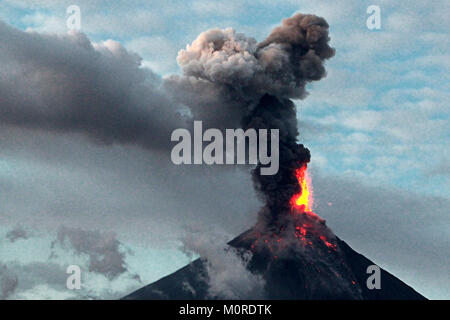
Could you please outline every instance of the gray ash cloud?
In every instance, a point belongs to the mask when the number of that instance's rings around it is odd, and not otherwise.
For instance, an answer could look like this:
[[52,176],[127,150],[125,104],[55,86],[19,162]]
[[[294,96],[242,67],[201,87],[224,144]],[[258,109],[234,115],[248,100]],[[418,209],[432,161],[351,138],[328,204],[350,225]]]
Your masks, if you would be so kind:
[[135,144],[148,149],[156,149],[167,148],[171,131],[175,128],[185,126],[171,98],[160,89],[161,79],[150,70],[141,67],[141,58],[136,54],[128,51],[117,42],[110,40],[100,43],[92,43],[83,33],[73,32],[61,35],[24,32],[9,26],[0,21],[0,62],[1,66],[0,89],[0,125],[63,133],[81,133],[97,143],[107,144],[120,143]]
[[260,164],[253,172],[253,179],[256,187],[266,204],[262,215],[271,223],[277,220],[277,216],[289,209],[289,201],[295,193],[300,192],[294,170],[311,160],[309,150],[297,142],[298,130],[295,106],[291,99],[303,99],[307,96],[306,83],[322,79],[326,74],[324,63],[335,54],[335,50],[329,46],[328,25],[325,19],[312,15],[297,14],[290,18],[283,20],[282,25],[275,28],[265,40],[259,43],[255,39],[236,32],[232,29],[213,29],[200,34],[196,40],[178,55],[178,62],[183,71],[183,75],[167,77],[164,85],[172,91],[179,102],[187,105],[192,112],[194,119],[202,119],[208,126],[225,128],[239,126],[244,128],[269,129],[280,129],[280,170],[273,176],[260,175]]

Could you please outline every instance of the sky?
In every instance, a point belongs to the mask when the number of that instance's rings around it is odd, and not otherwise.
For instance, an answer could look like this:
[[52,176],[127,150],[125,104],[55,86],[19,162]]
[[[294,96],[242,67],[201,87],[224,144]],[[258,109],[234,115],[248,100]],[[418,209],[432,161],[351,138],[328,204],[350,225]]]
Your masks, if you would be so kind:
[[[202,32],[214,28],[232,28],[261,42],[280,21],[298,12],[323,16],[330,25],[331,44],[337,54],[326,63],[327,77],[307,86],[309,94],[304,100],[296,100],[300,139],[312,153],[310,168],[315,198],[314,211],[325,219],[336,234],[354,248],[413,287],[428,298],[450,299],[449,137],[450,63],[448,34],[450,5],[446,0],[401,2],[390,0],[375,1],[212,1],[45,1],[5,0],[0,3],[0,44],[0,148],[0,297],[10,299],[50,299],[118,298],[180,268],[192,259],[182,247],[182,239],[191,229],[215,231],[218,239],[230,239],[254,225],[261,203],[253,190],[251,176],[244,170],[237,168],[197,167],[183,168],[171,166],[162,138],[168,129],[178,125],[177,118],[170,110],[171,100],[160,94],[157,84],[173,74],[182,74],[176,56]],[[73,114],[68,119],[44,108],[38,112],[33,108],[36,104],[60,106],[63,112],[84,101],[82,93],[99,91],[96,108]],[[73,264],[81,265],[83,272],[83,290],[70,291],[66,287],[66,267]],[[66,8],[74,3],[81,9],[81,34],[68,32]],[[371,31],[366,25],[369,5],[378,5],[381,10],[381,29]],[[121,134],[111,133],[109,123],[120,123]],[[152,136],[141,135],[149,125],[159,133]],[[139,109],[142,102],[153,106],[151,114]],[[70,64],[62,66],[60,57],[69,57]],[[155,121],[155,115],[164,117],[164,126]],[[135,126],[136,119],[143,116],[147,122]],[[50,123],[40,121],[45,116],[52,118]],[[94,120],[99,113],[106,121]]]

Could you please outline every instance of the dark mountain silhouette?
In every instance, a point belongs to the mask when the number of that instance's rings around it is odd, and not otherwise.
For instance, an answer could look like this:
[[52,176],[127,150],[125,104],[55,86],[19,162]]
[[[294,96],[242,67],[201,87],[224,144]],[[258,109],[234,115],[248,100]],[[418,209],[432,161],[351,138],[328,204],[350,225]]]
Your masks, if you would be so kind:
[[[295,242],[290,242],[281,250],[271,248],[270,241],[258,232],[256,228],[251,229],[229,242],[229,246],[239,252],[251,250],[253,255],[246,267],[252,272],[261,274],[266,282],[263,295],[264,299],[327,299],[408,300],[422,300],[427,299],[409,286],[388,272],[380,268],[381,272],[381,289],[368,289],[366,282],[370,274],[367,274],[367,267],[375,263],[355,251],[346,243],[333,235],[333,239],[327,242],[324,237],[318,237],[312,233],[303,232],[297,233]],[[212,296],[208,293],[207,272],[205,266],[206,260],[199,258],[188,265],[171,274],[124,297],[123,299],[181,299],[196,300],[221,298]],[[258,239],[265,245],[255,245]],[[281,242],[278,237],[275,242]],[[250,299],[261,297],[246,297]]]

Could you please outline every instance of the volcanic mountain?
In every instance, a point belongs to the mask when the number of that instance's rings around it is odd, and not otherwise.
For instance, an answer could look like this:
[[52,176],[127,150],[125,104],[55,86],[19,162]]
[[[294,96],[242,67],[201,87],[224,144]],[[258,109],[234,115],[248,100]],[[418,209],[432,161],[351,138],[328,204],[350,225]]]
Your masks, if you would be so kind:
[[[228,243],[229,248],[242,256],[251,252],[251,258],[246,266],[252,273],[262,275],[265,282],[262,298],[267,299],[300,299],[329,300],[333,299],[360,300],[420,300],[427,299],[409,286],[388,272],[380,268],[380,289],[368,289],[367,280],[370,276],[367,272],[367,268],[375,263],[355,251],[346,243],[335,236],[325,225],[325,221],[313,213],[297,211],[278,231],[261,230],[259,226],[250,229]],[[137,300],[154,299],[185,299],[189,300],[220,299],[221,297],[210,295],[208,284],[207,259],[199,258],[181,269],[124,297],[123,299]]]
[[[279,149],[279,171],[272,175],[265,175],[262,169],[266,164],[260,158],[252,173],[252,179],[257,193],[263,203],[256,226],[229,242],[227,249],[245,261],[245,270],[264,280],[263,293],[245,298],[288,299],[426,299],[387,271],[380,270],[380,288],[369,289],[367,283],[370,276],[367,271],[374,263],[353,250],[327,227],[325,221],[312,212],[313,198],[307,175],[307,165],[311,159],[310,151],[300,142],[296,105],[292,99],[304,99],[307,95],[306,85],[326,77],[325,61],[334,56],[335,50],[329,44],[329,26],[325,19],[314,15],[299,13],[284,20],[261,42],[230,29],[213,29],[200,34],[194,42],[179,52],[177,60],[184,75],[168,78],[167,88],[177,93],[189,88],[191,94],[180,97],[180,102],[191,108],[193,119],[201,119],[220,129],[230,128],[279,130],[279,134],[266,138],[268,144]],[[205,256],[178,271],[125,297],[127,299],[220,299],[220,292],[211,291],[208,282],[212,276],[209,271],[211,264]],[[229,127],[224,127],[226,121],[230,121]]]

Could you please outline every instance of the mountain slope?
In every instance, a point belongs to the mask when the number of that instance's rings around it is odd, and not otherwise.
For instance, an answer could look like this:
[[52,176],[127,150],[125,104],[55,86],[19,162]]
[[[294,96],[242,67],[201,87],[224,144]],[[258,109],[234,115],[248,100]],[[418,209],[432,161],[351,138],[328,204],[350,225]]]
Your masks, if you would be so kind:
[[[331,243],[315,237],[302,238],[301,251],[298,244],[294,245],[290,244],[283,249],[283,254],[277,255],[282,252],[271,248],[266,239],[264,249],[255,250],[255,239],[261,239],[261,235],[253,228],[229,242],[230,247],[235,248],[240,252],[252,250],[253,255],[247,266],[250,271],[263,275],[265,282],[264,299],[350,299],[389,300],[395,299],[406,300],[422,300],[426,298],[397,278],[381,268],[381,289],[368,290],[366,283],[367,279],[370,275],[366,273],[367,267],[375,263],[353,250],[348,244],[336,237]],[[177,271],[124,297],[124,299],[216,299],[221,297],[211,296],[208,291],[206,260],[198,259]]]

